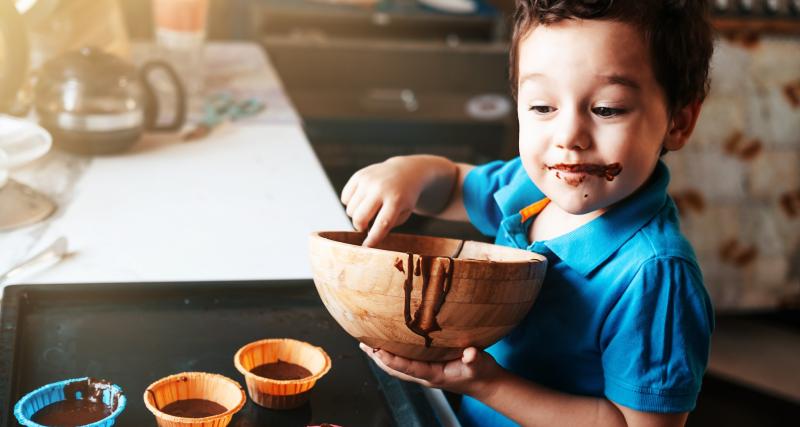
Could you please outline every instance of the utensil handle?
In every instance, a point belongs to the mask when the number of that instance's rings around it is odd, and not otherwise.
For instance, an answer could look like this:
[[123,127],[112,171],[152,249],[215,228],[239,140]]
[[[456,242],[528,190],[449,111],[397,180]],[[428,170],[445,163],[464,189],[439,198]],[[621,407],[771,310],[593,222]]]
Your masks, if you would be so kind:
[[49,260],[58,261],[66,255],[67,249],[67,240],[64,236],[58,238],[46,248],[30,258],[15,266],[0,276],[0,283],[1,283],[8,279],[21,273],[28,268]]
[[[146,130],[155,131],[177,131],[183,126],[186,116],[186,96],[184,86],[173,67],[166,62],[155,60],[145,63],[142,67],[140,73],[140,78],[143,83],[146,101],[144,113],[145,115],[144,125]],[[170,82],[173,87],[176,99],[175,106],[176,110],[172,122],[161,126],[157,125],[157,120],[159,116],[160,106],[152,84],[150,83],[149,78],[150,73],[157,69],[163,69],[166,73]]]

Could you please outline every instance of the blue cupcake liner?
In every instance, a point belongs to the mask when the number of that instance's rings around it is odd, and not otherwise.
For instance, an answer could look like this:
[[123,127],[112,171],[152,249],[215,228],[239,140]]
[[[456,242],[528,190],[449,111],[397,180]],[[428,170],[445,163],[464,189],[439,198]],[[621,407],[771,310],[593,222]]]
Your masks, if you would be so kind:
[[[74,382],[86,381],[89,377],[83,377],[66,380],[45,385],[27,394],[17,402],[14,408],[14,414],[17,420],[22,426],[29,427],[46,427],[32,421],[31,418],[34,414],[46,406],[57,402],[65,400],[64,387]],[[126,405],[126,399],[120,387],[116,385],[112,385],[108,390],[104,390],[102,400],[105,405],[112,405],[114,396],[118,395],[117,406],[116,410],[112,414],[105,418],[96,422],[82,426],[80,427],[109,427],[114,425],[116,419],[124,409]]]

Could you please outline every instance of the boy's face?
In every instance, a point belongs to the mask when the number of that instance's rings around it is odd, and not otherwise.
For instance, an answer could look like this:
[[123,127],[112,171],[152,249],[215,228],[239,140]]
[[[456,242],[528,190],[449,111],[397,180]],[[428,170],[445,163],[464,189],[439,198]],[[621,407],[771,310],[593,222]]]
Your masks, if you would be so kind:
[[625,22],[565,20],[554,24],[537,26],[520,41],[518,53],[519,62],[518,113],[520,128],[519,150],[523,164],[530,178],[554,203],[571,214],[579,215],[606,208],[631,194],[645,182],[655,168],[668,129],[668,116],[664,92],[654,77],[647,45],[639,30]]

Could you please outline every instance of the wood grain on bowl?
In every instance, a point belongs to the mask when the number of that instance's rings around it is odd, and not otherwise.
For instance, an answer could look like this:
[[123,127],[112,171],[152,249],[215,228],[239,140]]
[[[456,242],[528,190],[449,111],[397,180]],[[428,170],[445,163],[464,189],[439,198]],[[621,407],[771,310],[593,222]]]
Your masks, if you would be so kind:
[[460,357],[463,348],[470,346],[484,348],[505,335],[525,317],[538,294],[546,269],[546,258],[533,252],[472,241],[391,233],[374,249],[360,246],[366,234],[355,232],[320,232],[312,234],[310,241],[310,256],[315,285],[328,311],[349,334],[373,348],[380,348],[411,359],[433,361],[451,360]]

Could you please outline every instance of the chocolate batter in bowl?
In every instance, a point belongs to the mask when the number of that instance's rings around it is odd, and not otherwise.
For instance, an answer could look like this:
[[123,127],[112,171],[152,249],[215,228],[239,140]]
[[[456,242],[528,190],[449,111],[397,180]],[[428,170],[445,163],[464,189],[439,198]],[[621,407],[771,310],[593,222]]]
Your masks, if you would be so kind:
[[114,425],[116,419],[126,406],[126,400],[121,388],[105,380],[83,377],[49,384],[29,393],[17,402],[14,409],[15,416],[20,424],[24,426],[45,426],[76,427],[80,426],[105,427]]

